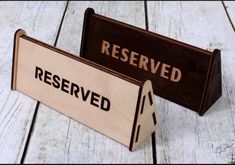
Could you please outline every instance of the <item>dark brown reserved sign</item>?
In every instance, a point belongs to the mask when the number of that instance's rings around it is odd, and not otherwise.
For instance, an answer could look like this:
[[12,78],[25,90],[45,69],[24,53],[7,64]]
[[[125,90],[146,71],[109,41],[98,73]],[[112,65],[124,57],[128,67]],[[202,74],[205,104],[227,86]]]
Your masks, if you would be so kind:
[[162,97],[181,105],[193,110],[199,113],[199,115],[203,115],[209,108],[222,94],[221,71],[221,63],[220,50],[214,50],[213,53],[169,38],[114,20],[97,14],[96,15],[93,9],[88,8],[85,13],[83,32],[80,55],[85,58],[137,79],[142,81],[148,79],[152,81],[154,93]]

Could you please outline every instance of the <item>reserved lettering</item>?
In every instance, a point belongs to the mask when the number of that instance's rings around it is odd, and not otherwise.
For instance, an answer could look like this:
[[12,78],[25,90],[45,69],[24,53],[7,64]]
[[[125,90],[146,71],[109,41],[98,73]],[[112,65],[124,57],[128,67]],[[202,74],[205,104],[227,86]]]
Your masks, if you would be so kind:
[[138,53],[134,51],[130,51],[130,50],[126,48],[122,48],[118,45],[114,44],[111,44],[107,41],[103,40],[102,42],[101,53],[105,55],[108,55],[114,58],[123,62],[129,63],[131,65],[139,68],[149,72],[153,74],[155,74],[159,73],[159,76],[165,79],[167,79],[174,82],[178,82],[181,80],[182,74],[181,70],[177,68],[164,63],[148,57]]
[[109,99],[97,93],[90,90],[87,90],[83,87],[79,86],[79,85],[69,81],[54,74],[37,66],[36,65],[35,72],[35,79],[37,79],[51,86],[79,99],[90,104],[91,105],[101,109],[101,110],[108,111],[110,110],[110,106],[111,106]]

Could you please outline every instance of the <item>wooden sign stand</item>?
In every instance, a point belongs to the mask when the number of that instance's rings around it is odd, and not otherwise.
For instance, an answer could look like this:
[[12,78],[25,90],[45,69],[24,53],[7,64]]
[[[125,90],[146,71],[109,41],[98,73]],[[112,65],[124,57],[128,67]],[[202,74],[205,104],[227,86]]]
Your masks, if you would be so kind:
[[221,61],[220,50],[217,49],[211,52],[165,37],[115,20],[96,14],[92,8],[88,8],[85,13],[80,56],[114,70],[141,81],[148,79],[152,81],[154,94],[167,99],[195,111],[200,115],[203,115],[222,94],[221,67]]
[[18,30],[15,34],[14,44],[12,76],[12,82],[11,89],[19,91],[47,105],[72,118],[117,141],[125,145],[132,151],[138,147],[148,137],[155,131],[159,124],[156,117],[156,108],[153,96],[152,86],[149,80],[141,82],[116,72],[92,62],[81,58],[46,44],[30,37],[22,30]]

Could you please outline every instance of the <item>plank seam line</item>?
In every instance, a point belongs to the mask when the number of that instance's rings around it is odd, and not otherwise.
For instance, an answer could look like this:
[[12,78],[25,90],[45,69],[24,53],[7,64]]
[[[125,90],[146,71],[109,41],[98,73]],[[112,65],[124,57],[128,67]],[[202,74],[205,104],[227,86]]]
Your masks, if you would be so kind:
[[[151,139],[152,143],[152,150],[153,164],[157,164],[156,151],[156,144],[155,133],[156,132],[152,133]],[[149,27],[148,16],[147,2],[148,1],[144,0],[144,8],[145,18],[145,22],[146,30],[149,31]]]
[[232,21],[227,9],[223,1],[221,1],[226,14],[229,21],[231,25],[234,32],[235,32],[235,27]]
[[35,107],[35,112],[34,112],[32,121],[29,131],[26,141],[26,143],[24,147],[23,153],[21,159],[20,164],[23,164],[27,153],[27,151],[29,144],[33,131],[34,127],[36,122],[35,123],[36,119],[38,110],[40,103],[41,102],[37,101],[36,108]]
[[65,15],[67,11],[69,3],[69,1],[67,1],[65,9],[60,23],[58,31],[54,45],[55,47],[57,45],[57,41],[58,41],[61,30],[62,26],[64,21]]
[[144,3],[145,17],[145,22],[146,30],[149,31],[149,27],[148,18],[148,14],[147,5],[147,1],[145,0]]
[[[25,160],[29,145],[31,137],[33,133],[34,128],[36,124],[36,120],[37,116],[40,103],[38,100],[35,108],[35,112],[34,112],[32,121],[29,131],[26,141],[23,152],[20,162],[20,164],[23,164]],[[69,3],[69,1],[67,1],[63,14],[59,27],[56,37],[54,44],[55,47],[57,44],[58,39],[60,34],[61,28],[65,17],[65,13],[66,14]]]
[[153,164],[157,164],[156,150],[156,139],[155,132],[153,132],[151,136],[152,142],[152,146],[153,160]]

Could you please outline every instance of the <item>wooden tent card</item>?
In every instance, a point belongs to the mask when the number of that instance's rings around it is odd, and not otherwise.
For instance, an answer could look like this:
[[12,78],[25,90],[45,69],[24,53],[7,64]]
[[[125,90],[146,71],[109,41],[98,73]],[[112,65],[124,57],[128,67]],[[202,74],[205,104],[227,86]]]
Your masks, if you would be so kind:
[[27,36],[23,30],[19,30],[15,33],[14,52],[12,78],[12,90],[17,90],[51,107],[68,116],[129,147],[131,151],[135,149],[150,135],[155,131],[158,126],[158,122],[156,116],[156,108],[154,100],[151,82],[148,80],[144,82],[138,81],[87,60],[75,56]]
[[221,62],[220,51],[215,49],[213,53],[157,34],[114,20],[97,14],[96,15],[93,9],[88,8],[85,13],[80,56],[129,76],[141,81],[147,79],[152,80],[153,88],[155,94],[200,113],[198,115],[203,115],[209,108],[222,94],[221,87]]

